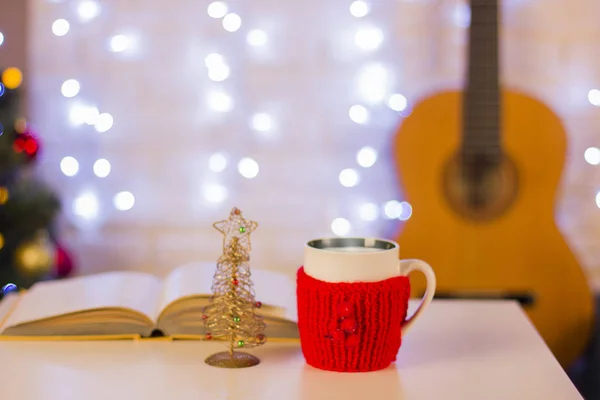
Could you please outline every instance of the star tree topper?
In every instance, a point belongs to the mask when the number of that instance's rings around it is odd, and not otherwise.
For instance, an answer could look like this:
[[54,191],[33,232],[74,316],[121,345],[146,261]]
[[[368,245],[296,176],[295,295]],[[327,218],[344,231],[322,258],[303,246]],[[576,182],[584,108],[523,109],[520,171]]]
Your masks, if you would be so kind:
[[242,211],[235,207],[231,211],[228,219],[217,222],[213,224],[214,228],[223,234],[223,246],[225,247],[232,237],[238,237],[241,245],[245,247],[248,251],[251,250],[250,235],[258,226],[258,222],[247,220],[242,216]]

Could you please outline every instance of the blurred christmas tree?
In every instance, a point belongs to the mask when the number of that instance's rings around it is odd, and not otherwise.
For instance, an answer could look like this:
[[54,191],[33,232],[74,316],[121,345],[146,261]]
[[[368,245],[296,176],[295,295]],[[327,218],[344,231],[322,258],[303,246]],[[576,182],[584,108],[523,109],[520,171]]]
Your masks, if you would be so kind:
[[2,70],[0,82],[0,285],[4,292],[19,287],[27,287],[39,280],[65,276],[71,272],[72,263],[68,254],[53,239],[51,234],[53,223],[60,209],[60,202],[56,195],[36,177],[35,162],[40,151],[40,142],[25,119],[20,114],[21,97],[19,89],[23,78],[20,70],[14,67]]

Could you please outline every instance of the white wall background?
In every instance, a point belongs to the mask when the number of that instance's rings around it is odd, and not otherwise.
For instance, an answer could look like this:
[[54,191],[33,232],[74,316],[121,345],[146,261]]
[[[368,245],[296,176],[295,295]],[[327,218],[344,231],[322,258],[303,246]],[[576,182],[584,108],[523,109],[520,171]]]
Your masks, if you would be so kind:
[[[411,103],[433,91],[461,85],[464,65],[465,5],[457,0],[371,0],[368,15],[358,18],[350,13],[351,0],[277,1],[273,0],[227,1],[228,9],[241,17],[241,27],[232,33],[224,29],[224,20],[207,15],[208,0],[110,0],[98,1],[95,17],[81,18],[81,1],[31,0],[30,82],[33,118],[47,145],[41,169],[62,193],[65,207],[64,239],[76,253],[83,273],[119,268],[144,270],[161,274],[182,263],[195,260],[213,261],[220,253],[220,237],[210,224],[226,217],[233,205],[242,209],[246,217],[261,223],[254,236],[253,265],[293,273],[301,261],[303,241],[316,236],[331,235],[332,220],[343,217],[351,224],[349,235],[382,235],[401,220],[385,218],[385,202],[403,200],[386,147],[395,128],[401,123],[402,115],[388,106],[390,95],[400,93]],[[600,184],[600,167],[587,163],[584,154],[588,147],[600,146],[600,109],[589,102],[588,91],[600,87],[599,2],[595,0],[504,0],[503,4],[503,80],[548,102],[564,119],[571,141],[558,219],[585,267],[600,274],[600,212],[595,200]],[[226,79],[215,82],[209,77],[224,76],[223,69],[208,70],[205,57],[211,53],[221,54],[230,71]],[[369,145],[380,154],[372,168],[357,165],[357,150]],[[259,174],[250,180],[238,173],[238,161],[249,156],[259,164]],[[136,200],[131,210],[119,211],[113,204],[115,193],[130,191]],[[261,133],[252,126],[253,115],[266,112],[272,119],[271,130]],[[340,185],[340,170],[353,167],[361,179],[355,187]],[[218,151],[226,155],[228,165],[221,173],[209,169],[209,157]],[[365,123],[352,122],[348,112],[353,105],[364,106],[370,115]],[[261,46],[249,46],[247,36],[252,29],[263,29],[268,40]],[[61,84],[75,78],[81,86],[76,96],[68,98],[61,95]],[[61,169],[61,160],[69,155],[78,161],[77,174],[68,177]],[[110,161],[110,174],[102,179],[94,174],[94,162],[101,158]],[[124,34],[129,40],[126,51],[110,51],[111,37]],[[97,113],[110,113],[114,122],[107,132],[98,132],[92,124],[103,127]],[[69,21],[69,31],[61,37],[53,34],[53,22],[59,18]],[[222,113],[212,108],[224,106],[218,93],[230,96],[232,109]],[[81,114],[81,107],[97,107],[96,114]],[[91,2],[83,2],[87,17],[93,16]],[[373,203],[380,212],[372,222],[372,207],[364,204]],[[410,211],[405,202],[400,218],[408,218]],[[68,162],[63,168],[70,175],[76,170]],[[377,46],[377,35],[373,29],[380,30],[382,42]],[[226,192],[222,202],[210,202]]]

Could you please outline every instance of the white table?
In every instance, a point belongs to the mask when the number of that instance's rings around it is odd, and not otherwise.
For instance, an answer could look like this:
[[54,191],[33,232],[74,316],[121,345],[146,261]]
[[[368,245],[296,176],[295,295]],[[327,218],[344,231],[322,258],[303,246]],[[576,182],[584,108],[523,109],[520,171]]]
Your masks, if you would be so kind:
[[209,355],[223,349],[223,344],[206,342],[127,341],[107,342],[0,342],[0,391],[2,399],[37,400],[109,400],[132,399],[146,400],[229,399],[349,400],[353,399],[384,400],[388,399],[501,400],[561,400],[582,399],[517,304],[512,302],[434,301],[404,340],[397,363],[385,370],[371,373],[349,374],[320,371],[306,365],[298,343],[269,343],[252,351],[261,358],[261,365],[251,368],[232,370],[209,367],[202,361]]

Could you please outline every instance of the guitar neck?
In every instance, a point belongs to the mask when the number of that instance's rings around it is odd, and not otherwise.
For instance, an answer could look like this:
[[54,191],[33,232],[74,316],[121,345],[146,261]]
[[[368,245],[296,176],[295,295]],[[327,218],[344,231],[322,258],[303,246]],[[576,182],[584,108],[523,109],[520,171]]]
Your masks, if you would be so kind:
[[471,25],[469,31],[467,82],[463,100],[463,130],[462,153],[468,159],[484,157],[491,160],[498,159],[501,154],[500,125],[500,104],[498,39],[499,13],[498,0],[471,0]]

